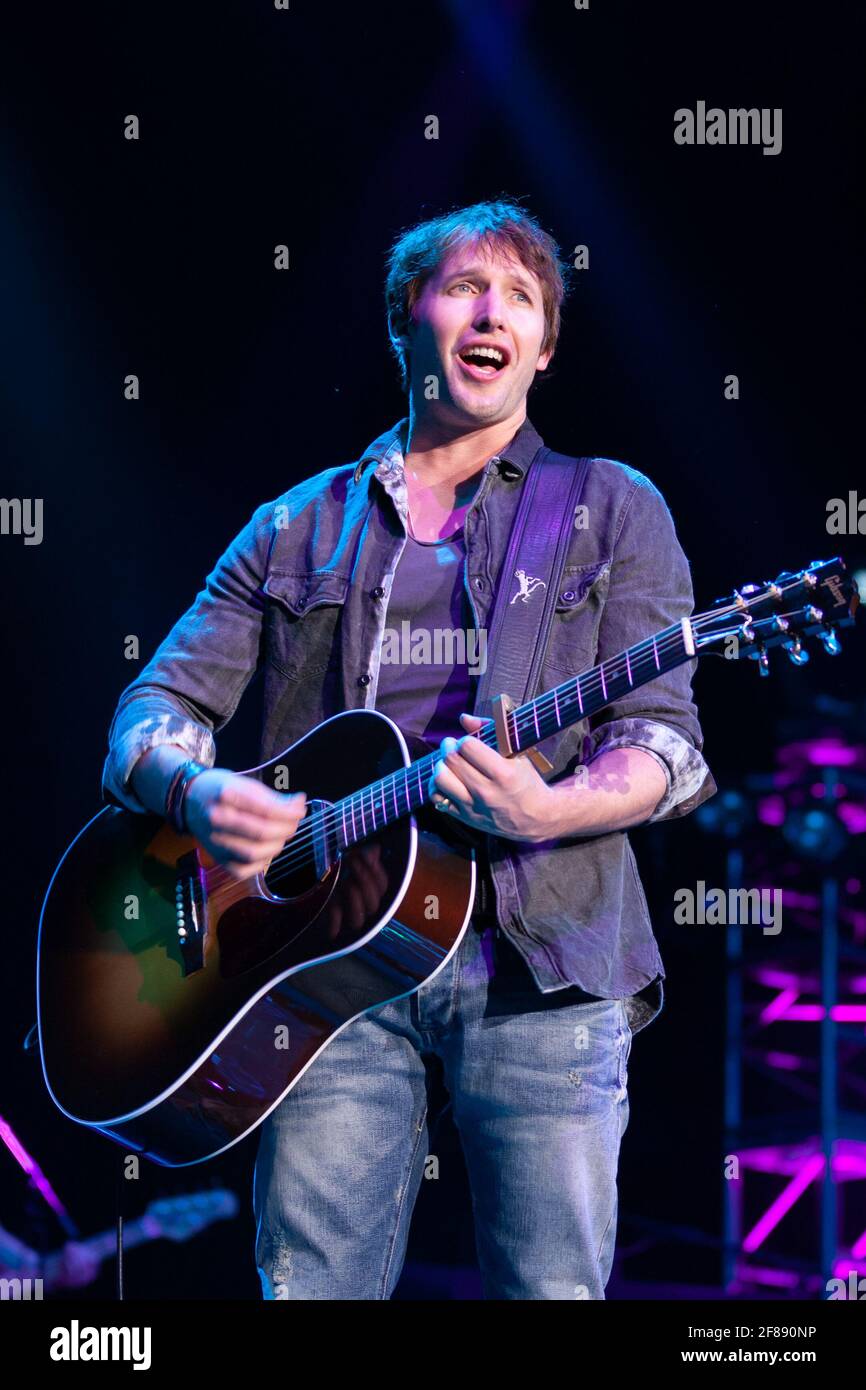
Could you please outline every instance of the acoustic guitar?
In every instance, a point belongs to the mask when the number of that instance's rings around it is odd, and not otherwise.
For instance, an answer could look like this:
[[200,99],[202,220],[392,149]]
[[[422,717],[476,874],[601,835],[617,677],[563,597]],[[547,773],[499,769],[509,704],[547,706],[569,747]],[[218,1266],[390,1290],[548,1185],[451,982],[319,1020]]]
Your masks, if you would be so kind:
[[[246,772],[278,790],[303,789],[309,798],[304,820],[264,873],[240,882],[160,817],[104,807],[73,840],[52,877],[41,913],[38,959],[38,1018],[42,1062],[48,1090],[63,1114],[164,1166],[186,1166],[214,1157],[252,1132],[287,1094],[328,1043],[360,1013],[415,991],[443,967],[460,944],[473,908],[476,852],[471,839],[430,813],[430,780],[439,751],[422,751],[388,717],[373,711],[347,711],[324,722],[271,762]],[[704,653],[754,660],[766,675],[769,649],[781,645],[797,665],[808,660],[807,643],[817,638],[831,655],[840,649],[836,629],[854,622],[857,587],[838,558],[743,589],[704,612],[674,624],[520,706],[500,696],[492,719],[475,735],[506,756],[540,755],[536,745],[659,675]]]

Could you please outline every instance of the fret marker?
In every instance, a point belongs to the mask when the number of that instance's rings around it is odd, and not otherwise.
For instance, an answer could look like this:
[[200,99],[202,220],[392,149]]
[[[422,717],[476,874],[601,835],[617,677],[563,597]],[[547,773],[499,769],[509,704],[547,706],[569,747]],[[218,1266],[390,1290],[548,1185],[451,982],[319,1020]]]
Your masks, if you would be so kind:
[[682,618],[681,623],[684,647],[689,656],[695,656],[695,649],[694,636],[690,620],[687,618]]

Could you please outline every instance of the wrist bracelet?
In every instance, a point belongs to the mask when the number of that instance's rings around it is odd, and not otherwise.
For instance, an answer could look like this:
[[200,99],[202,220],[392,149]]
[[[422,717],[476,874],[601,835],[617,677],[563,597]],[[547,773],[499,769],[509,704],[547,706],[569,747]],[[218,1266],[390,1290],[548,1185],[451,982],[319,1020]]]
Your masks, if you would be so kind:
[[189,834],[189,829],[185,820],[184,807],[186,791],[193,778],[208,769],[193,759],[189,759],[180,765],[173,776],[166,798],[165,817],[178,834]]

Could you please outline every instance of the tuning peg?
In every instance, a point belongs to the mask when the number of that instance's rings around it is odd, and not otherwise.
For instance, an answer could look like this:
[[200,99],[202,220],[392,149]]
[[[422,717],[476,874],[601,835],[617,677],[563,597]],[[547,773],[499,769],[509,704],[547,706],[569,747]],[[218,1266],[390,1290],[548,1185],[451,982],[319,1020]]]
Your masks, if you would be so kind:
[[783,645],[792,663],[799,666],[805,665],[809,659],[809,653],[801,645],[799,639],[784,643]]
[[830,655],[838,655],[841,651],[841,644],[838,639],[836,632],[832,629],[828,629],[818,634],[824,646],[826,652]]
[[759,674],[762,678],[770,675],[769,666],[769,661],[767,652],[765,647],[761,646],[758,652],[756,659],[758,663]]
[[748,600],[761,592],[761,586],[754,584],[745,584],[740,590],[734,589],[734,598],[735,604],[739,609],[744,610],[748,608]]

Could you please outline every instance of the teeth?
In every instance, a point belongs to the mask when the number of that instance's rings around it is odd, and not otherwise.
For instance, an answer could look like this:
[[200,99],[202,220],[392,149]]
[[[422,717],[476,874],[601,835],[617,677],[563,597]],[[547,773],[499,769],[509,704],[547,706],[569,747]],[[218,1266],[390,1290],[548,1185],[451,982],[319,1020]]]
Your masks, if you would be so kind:
[[476,356],[480,356],[488,358],[500,365],[504,365],[505,359],[504,354],[497,348],[482,346],[474,346],[464,351],[463,357]]

